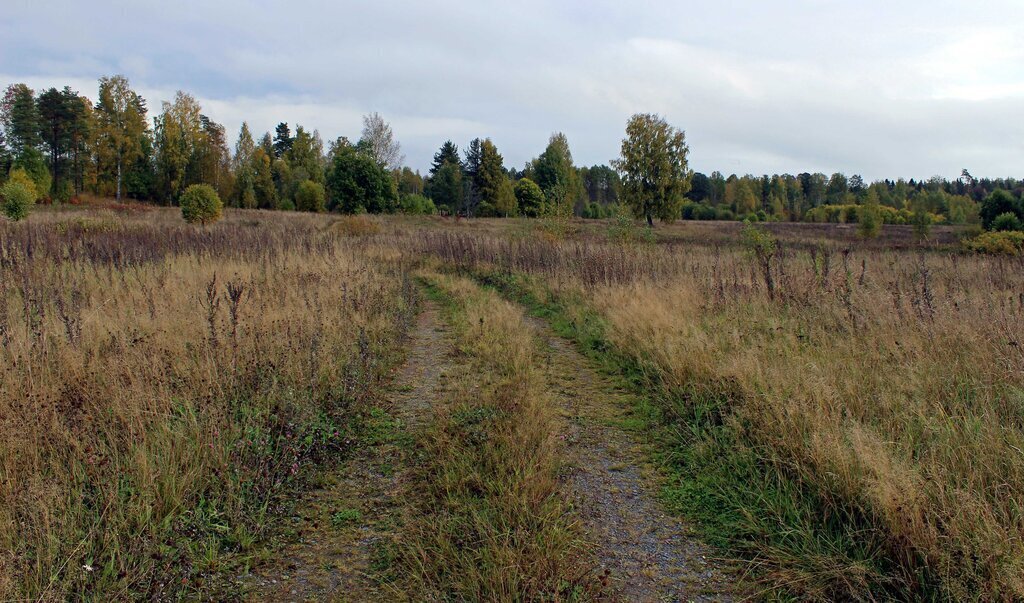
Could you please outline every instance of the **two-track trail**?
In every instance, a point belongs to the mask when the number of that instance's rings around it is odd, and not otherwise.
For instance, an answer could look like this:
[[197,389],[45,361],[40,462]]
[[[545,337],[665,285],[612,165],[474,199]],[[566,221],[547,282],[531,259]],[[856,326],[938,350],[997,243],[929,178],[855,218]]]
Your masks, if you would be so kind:
[[563,475],[588,540],[593,544],[601,572],[610,583],[611,594],[616,599],[628,601],[730,601],[738,597],[731,592],[735,574],[712,550],[689,532],[679,519],[667,515],[654,494],[657,488],[655,472],[635,436],[621,426],[630,413],[628,394],[599,372],[570,342],[555,335],[543,320],[531,316],[530,323],[545,346],[547,354],[547,378],[564,421],[565,465]]
[[[562,479],[587,540],[593,547],[599,578],[609,585],[601,592],[613,600],[646,602],[679,601],[728,601],[736,598],[731,589],[735,573],[677,519],[667,515],[656,497],[657,480],[637,435],[621,426],[630,413],[629,395],[596,369],[570,342],[555,335],[544,321],[530,317],[528,321],[543,349],[544,373],[560,417],[559,435],[564,441]],[[304,496],[293,527],[299,538],[279,551],[273,559],[256,568],[246,583],[245,596],[252,601],[401,601],[405,597],[380,580],[380,564],[387,566],[388,549],[400,530],[407,474],[417,435],[433,421],[434,409],[443,403],[445,376],[453,372],[452,341],[435,302],[427,301],[409,338],[406,361],[397,371],[380,406],[376,435],[327,476],[325,486]]]
[[387,570],[390,543],[401,519],[403,483],[417,433],[429,423],[449,367],[451,343],[435,302],[426,300],[409,338],[406,359],[389,384],[388,392],[375,413],[376,421],[366,445],[359,448],[340,466],[327,476],[325,486],[306,495],[298,506],[295,529],[299,535],[298,541],[287,546],[266,565],[255,570],[245,597],[253,601],[394,601],[403,598],[379,580],[378,572]]

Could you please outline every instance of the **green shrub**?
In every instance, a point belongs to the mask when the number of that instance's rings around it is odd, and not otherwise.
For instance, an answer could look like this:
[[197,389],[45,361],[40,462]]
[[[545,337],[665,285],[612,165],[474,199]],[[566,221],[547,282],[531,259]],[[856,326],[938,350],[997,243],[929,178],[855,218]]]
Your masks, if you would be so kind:
[[432,200],[420,194],[405,194],[400,197],[399,203],[401,212],[406,214],[415,215],[433,215],[437,213],[436,206]]
[[1021,220],[1015,213],[1009,212],[1005,212],[1000,214],[992,221],[991,230],[996,231],[1019,231],[1023,229]]
[[71,182],[65,179],[58,182],[53,186],[53,200],[62,203],[66,203],[70,201],[74,195],[74,190]]
[[35,201],[41,199],[49,194],[52,183],[52,178],[48,167],[46,161],[41,152],[32,148],[26,148],[19,157],[16,158],[13,164],[14,170],[23,170],[32,181],[34,185]]
[[324,186],[310,180],[305,180],[298,185],[295,194],[295,206],[299,211],[314,212],[322,212],[326,210],[326,192]]
[[963,244],[966,249],[979,253],[998,255],[1018,256],[1024,253],[1024,232],[1016,231],[1003,231],[999,232],[986,232],[972,239],[965,240]]
[[28,215],[31,205],[35,202],[34,193],[29,186],[11,179],[0,188],[0,194],[3,198],[3,211],[6,216],[15,222],[24,219]]
[[915,239],[920,240],[928,239],[933,221],[933,214],[931,214],[924,208],[923,204],[919,204],[914,210],[912,215],[911,222],[913,229]]
[[866,239],[879,237],[881,227],[881,218],[879,210],[879,205],[876,203],[870,203],[863,206],[860,211],[858,218],[858,233],[861,237]]
[[1024,204],[1010,193],[1004,190],[996,190],[987,196],[981,203],[979,210],[980,217],[985,228],[991,230],[993,226],[995,219],[999,216],[1006,213],[1012,213],[1019,218],[1024,217]]
[[222,217],[223,204],[216,192],[211,186],[204,184],[190,185],[182,194],[179,200],[183,217],[187,223],[199,223],[204,225],[215,222]]
[[528,178],[522,178],[515,184],[514,193],[520,210],[526,217],[536,217],[541,214],[541,209],[545,203],[545,197],[541,188],[532,180]]
[[37,201],[41,196],[33,180],[27,172],[21,168],[16,168],[11,171],[8,179],[8,183],[17,183],[25,187],[27,191],[31,194],[33,202]]

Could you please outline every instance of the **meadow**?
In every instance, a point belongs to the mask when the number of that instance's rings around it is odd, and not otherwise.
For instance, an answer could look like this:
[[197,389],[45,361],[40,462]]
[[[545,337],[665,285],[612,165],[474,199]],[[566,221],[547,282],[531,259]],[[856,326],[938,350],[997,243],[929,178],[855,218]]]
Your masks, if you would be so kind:
[[1018,599],[1024,595],[1022,488],[1024,469],[1022,316],[1024,305],[1021,260],[964,255],[941,244],[914,248],[908,238],[888,249],[825,236],[809,246],[807,230],[788,225],[776,237],[761,230],[725,238],[710,225],[666,228],[665,242],[622,244],[581,228],[575,237],[553,238],[435,232],[416,235],[409,245],[463,268],[559,321],[564,333],[650,396],[650,422],[659,428],[663,464],[669,475],[663,496],[684,515],[700,521],[710,539],[751,561],[760,590],[822,600],[883,598],[959,600]]
[[216,228],[198,229],[185,225],[176,211],[140,209],[37,212],[27,223],[0,225],[0,338],[3,342],[0,413],[0,599],[167,599],[205,590],[204,579],[227,553],[244,549],[260,538],[291,484],[301,481],[312,463],[344,453],[363,405],[394,355],[396,343],[412,315],[410,279],[395,257],[365,248],[324,221],[299,215],[271,217],[253,212],[233,212]]
[[906,228],[886,225],[880,238],[866,243],[841,226],[686,223],[645,230],[601,221],[462,220],[389,217],[361,218],[230,210],[221,224],[187,227],[173,211],[128,208],[36,211],[24,224],[0,223],[0,336],[3,340],[0,416],[0,599],[169,598],[209,593],[210,579],[262,540],[307,478],[360,445],[360,425],[401,352],[422,289],[442,299],[464,356],[458,383],[424,435],[409,487],[418,494],[399,528],[392,588],[466,598],[573,600],[602,597],[587,581],[588,545],[559,494],[558,447],[549,436],[554,424],[519,313],[540,315],[593,362],[635,394],[636,431],[650,448],[662,504],[726,556],[742,563],[746,597],[823,600],[1015,600],[1024,598],[1024,259],[966,254],[949,228],[918,244]]

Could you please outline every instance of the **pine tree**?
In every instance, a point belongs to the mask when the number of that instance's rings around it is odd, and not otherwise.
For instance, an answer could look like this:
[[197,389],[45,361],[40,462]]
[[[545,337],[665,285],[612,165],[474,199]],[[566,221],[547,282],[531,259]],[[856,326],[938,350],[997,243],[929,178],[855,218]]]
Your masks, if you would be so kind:
[[291,135],[289,127],[286,122],[281,122],[276,126],[273,147],[274,145],[274,157],[279,158],[284,157],[291,148],[294,140]]
[[66,183],[63,168],[72,149],[74,132],[81,127],[78,122],[84,120],[84,115],[82,98],[68,87],[60,91],[53,87],[39,95],[37,102],[37,111],[39,116],[40,134],[48,154],[55,196],[70,195],[70,185]]
[[23,83],[9,85],[0,104],[0,121],[3,125],[6,133],[8,143],[15,156],[19,156],[28,148],[36,148],[41,145],[40,132],[40,126],[41,122],[36,103],[33,90]]

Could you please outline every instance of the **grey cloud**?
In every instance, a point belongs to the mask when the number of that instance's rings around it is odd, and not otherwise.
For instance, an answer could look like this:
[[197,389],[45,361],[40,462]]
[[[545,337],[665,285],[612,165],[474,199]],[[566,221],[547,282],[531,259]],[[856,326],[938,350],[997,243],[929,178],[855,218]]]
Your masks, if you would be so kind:
[[461,145],[476,136],[492,136],[509,165],[519,166],[542,150],[551,131],[567,133],[578,164],[604,163],[616,155],[626,118],[635,111],[657,111],[688,132],[695,169],[743,173],[810,170],[858,172],[869,178],[955,176],[963,166],[976,174],[1007,175],[1019,172],[1024,158],[1024,127],[1018,118],[1024,102],[1024,6],[1013,0],[882,1],[794,0],[787,2],[740,0],[711,4],[663,0],[572,2],[437,2],[301,1],[149,2],[14,1],[0,27],[0,73],[11,81],[28,81],[38,86],[71,84],[94,96],[96,77],[122,72],[146,95],[154,111],[180,87],[200,99],[209,114],[234,133],[244,119],[259,133],[282,121],[318,128],[325,139],[358,135],[361,114],[376,110],[392,122],[410,164],[423,170],[439,144],[449,137]]

